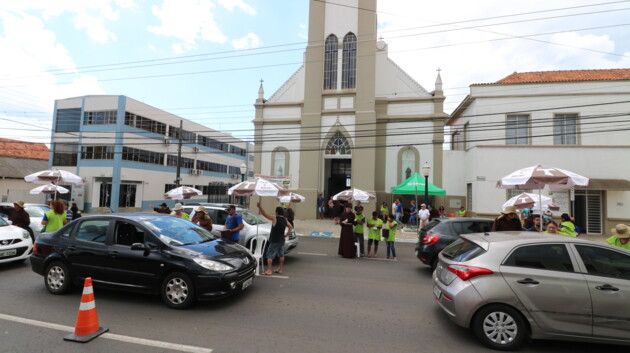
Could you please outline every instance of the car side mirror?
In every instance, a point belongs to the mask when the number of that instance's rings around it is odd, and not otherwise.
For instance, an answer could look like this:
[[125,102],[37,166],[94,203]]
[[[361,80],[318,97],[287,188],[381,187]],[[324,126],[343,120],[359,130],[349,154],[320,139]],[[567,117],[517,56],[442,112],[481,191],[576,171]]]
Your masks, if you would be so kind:
[[133,243],[131,246],[131,250],[137,250],[144,251],[144,254],[145,256],[149,254],[151,249],[147,244],[141,243]]

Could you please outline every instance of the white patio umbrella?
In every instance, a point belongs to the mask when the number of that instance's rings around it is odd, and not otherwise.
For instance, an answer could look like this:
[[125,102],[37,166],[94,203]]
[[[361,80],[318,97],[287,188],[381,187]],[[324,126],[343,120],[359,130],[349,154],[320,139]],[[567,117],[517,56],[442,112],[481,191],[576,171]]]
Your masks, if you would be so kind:
[[[517,209],[533,209],[540,208],[538,204],[539,195],[531,193],[522,193],[507,200],[502,206],[502,210],[509,206],[512,206]],[[546,196],[542,196],[542,206],[545,207],[551,205],[554,200],[550,197]]]
[[363,203],[369,203],[370,200],[376,200],[376,196],[372,194],[357,188],[353,188],[351,189],[345,190],[333,196],[333,200],[353,201],[351,200],[359,201]]
[[577,174],[563,169],[538,165],[518,170],[500,179],[496,185],[498,188],[509,189],[538,189],[539,209],[542,216],[543,206],[541,190],[547,185],[553,189],[570,189],[576,186],[588,186],[589,178]]
[[298,203],[303,202],[305,201],[305,197],[301,195],[296,193],[290,192],[290,194],[288,195],[276,197],[280,203]]
[[85,184],[81,177],[70,172],[65,171],[63,170],[56,169],[52,170],[47,170],[41,171],[25,176],[24,179],[26,182],[40,184],[46,184],[53,183],[59,185],[73,185],[71,184],[81,185]]
[[198,196],[203,195],[203,192],[197,189],[190,187],[186,186],[182,186],[177,188],[170,190],[164,194],[164,199],[173,199],[178,200],[185,199],[189,199],[193,196]]
[[63,187],[53,184],[46,184],[48,185],[43,185],[38,187],[31,190],[30,189],[30,194],[35,194],[33,195],[42,194],[53,194],[59,192],[57,193],[65,194],[69,192],[69,190]]

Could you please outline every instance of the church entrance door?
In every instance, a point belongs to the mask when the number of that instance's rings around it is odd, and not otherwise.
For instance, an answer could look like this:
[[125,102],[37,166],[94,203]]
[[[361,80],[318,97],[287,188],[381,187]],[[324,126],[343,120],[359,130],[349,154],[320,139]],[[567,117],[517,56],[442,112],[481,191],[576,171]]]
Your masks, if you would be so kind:
[[327,193],[331,196],[349,188],[351,186],[347,184],[351,181],[351,173],[352,159],[330,159],[330,164],[328,168],[327,175]]

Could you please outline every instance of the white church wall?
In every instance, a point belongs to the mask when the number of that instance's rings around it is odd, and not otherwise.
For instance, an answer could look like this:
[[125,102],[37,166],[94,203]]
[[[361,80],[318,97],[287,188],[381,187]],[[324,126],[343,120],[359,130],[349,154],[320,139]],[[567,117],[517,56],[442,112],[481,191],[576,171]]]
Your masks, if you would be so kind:
[[433,113],[434,107],[433,102],[428,101],[421,103],[391,103],[387,105],[387,114],[391,116],[403,116],[408,115],[431,114]]
[[[386,50],[376,52],[376,81],[375,94],[377,97],[396,98],[428,97],[429,95],[426,90],[405,73],[404,71],[388,58]],[[432,108],[430,113],[433,113]]]
[[271,103],[284,103],[299,102],[304,100],[305,80],[305,68],[303,64],[268,100]]
[[300,119],[301,115],[301,107],[266,107],[263,111],[263,119]]
[[[326,136],[337,123],[337,122],[348,132],[349,136],[347,136],[351,142],[352,146],[356,145],[355,144],[354,136],[355,130],[355,115],[328,115],[322,116],[321,123],[321,130],[322,136]],[[325,147],[329,140],[323,140],[321,144]]]
[[289,151],[289,170],[287,176],[291,176],[291,189],[295,189],[299,187],[300,145],[300,129],[299,125],[291,124],[279,125],[265,126],[263,129],[263,135],[267,141],[262,142],[261,165],[261,174],[266,175],[272,175],[273,157],[272,151],[278,147],[282,147]]
[[357,36],[358,28],[358,18],[359,0],[338,0],[333,4],[325,4],[325,34],[326,38],[330,34],[335,34],[338,38],[341,43],[344,37],[348,32],[352,32]]
[[446,190],[448,195],[453,196],[466,196],[466,181],[467,183],[466,166],[466,152],[453,150],[449,150],[447,151],[443,151],[443,183],[442,188]]
[[[630,210],[630,192],[626,191],[608,191],[606,199],[607,203],[606,205],[607,215],[610,218],[625,219],[629,218],[628,215],[628,210]],[[605,230],[607,232],[609,231]]]
[[[432,139],[433,122],[426,122],[417,122],[391,123],[387,124],[386,131],[387,135],[386,140],[386,145],[391,147],[387,147],[386,154],[386,161],[377,161],[377,165],[385,165],[386,169],[385,186],[386,190],[390,192],[392,187],[397,186],[400,182],[398,179],[398,169],[402,167],[398,165],[398,155],[400,150],[408,146],[416,148],[420,155],[418,164],[420,168],[426,163],[432,166],[434,165]],[[433,183],[433,175],[429,175],[429,182]],[[420,169],[413,172],[420,172]]]

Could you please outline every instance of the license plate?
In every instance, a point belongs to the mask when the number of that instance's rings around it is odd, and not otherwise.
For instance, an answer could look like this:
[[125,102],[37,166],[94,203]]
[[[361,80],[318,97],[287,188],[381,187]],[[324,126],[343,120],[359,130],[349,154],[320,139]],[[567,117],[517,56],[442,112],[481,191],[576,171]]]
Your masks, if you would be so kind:
[[13,256],[17,254],[17,250],[15,249],[9,249],[11,250],[6,250],[0,251],[0,257],[4,257]]
[[253,280],[253,278],[251,278],[247,279],[247,280],[243,282],[242,286],[242,290],[246,289],[248,287],[252,284]]
[[436,298],[436,299],[440,299],[441,294],[441,290],[438,287],[434,287],[433,290],[434,294]]

